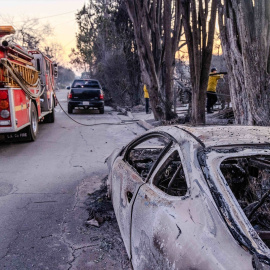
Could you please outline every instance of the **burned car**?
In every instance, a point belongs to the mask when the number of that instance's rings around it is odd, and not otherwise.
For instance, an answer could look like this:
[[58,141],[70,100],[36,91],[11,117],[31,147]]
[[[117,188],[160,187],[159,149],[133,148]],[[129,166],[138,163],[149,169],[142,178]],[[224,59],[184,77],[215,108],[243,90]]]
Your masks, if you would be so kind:
[[270,161],[270,128],[264,127],[223,126],[201,127],[172,126],[156,128],[137,138],[121,150],[115,150],[107,161],[109,168],[108,187],[118,223],[125,246],[134,269],[198,269],[202,270],[231,269],[237,270],[270,269]]

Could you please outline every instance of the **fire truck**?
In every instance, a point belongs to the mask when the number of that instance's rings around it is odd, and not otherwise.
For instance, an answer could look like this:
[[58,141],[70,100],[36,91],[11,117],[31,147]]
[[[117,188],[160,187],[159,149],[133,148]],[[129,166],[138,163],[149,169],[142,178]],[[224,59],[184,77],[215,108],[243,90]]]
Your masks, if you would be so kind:
[[[52,62],[48,57],[38,50],[33,50],[27,51],[22,47],[17,44],[12,43],[2,39],[2,44],[0,47],[0,135],[7,140],[35,141],[38,131],[38,124],[40,121],[53,124],[55,115],[54,108],[57,104],[57,102],[54,91],[55,85],[55,80],[57,77],[57,65]],[[16,30],[11,26],[0,26],[0,39],[7,35],[14,34]]]

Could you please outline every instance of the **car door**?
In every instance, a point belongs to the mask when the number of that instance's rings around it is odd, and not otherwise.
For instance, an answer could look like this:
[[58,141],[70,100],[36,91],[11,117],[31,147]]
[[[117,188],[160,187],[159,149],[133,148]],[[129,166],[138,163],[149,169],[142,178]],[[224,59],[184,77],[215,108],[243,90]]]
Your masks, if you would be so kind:
[[148,182],[140,186],[132,210],[131,237],[131,258],[134,269],[161,270],[177,269],[181,270],[192,269],[208,270],[227,269],[250,269],[250,254],[240,246],[234,239],[220,215],[208,189],[205,179],[201,178],[201,173],[192,162],[197,163],[192,159],[193,151],[184,156],[183,155],[179,145],[175,143],[159,163]]
[[139,189],[144,183],[151,173],[152,168],[153,169],[156,162],[161,156],[161,154],[165,149],[169,145],[170,141],[161,135],[152,134],[148,134],[140,138],[129,145],[125,150],[122,155],[117,158],[114,163],[111,172],[111,184],[113,205],[120,230],[127,252],[130,258],[130,239],[131,219],[132,207],[137,193]]
[[[132,262],[135,269],[173,269],[173,263],[170,263],[171,255],[168,251],[174,242],[182,238],[183,223],[187,220],[183,211],[182,219],[178,219],[178,214],[175,208],[180,199],[183,208],[187,208],[190,203],[189,188],[189,183],[185,176],[185,170],[182,165],[177,144],[175,144],[163,158],[150,179],[148,183],[140,187],[134,203],[132,215],[131,244]],[[177,189],[171,180],[177,177],[181,183]],[[179,177],[181,174],[181,180]]]

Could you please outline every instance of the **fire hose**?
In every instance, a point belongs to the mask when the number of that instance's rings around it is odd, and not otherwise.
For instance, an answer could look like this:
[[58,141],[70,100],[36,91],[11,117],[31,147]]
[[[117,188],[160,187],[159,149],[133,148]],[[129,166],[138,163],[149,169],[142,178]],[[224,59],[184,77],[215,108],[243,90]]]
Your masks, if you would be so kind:
[[[6,68],[12,78],[23,90],[27,96],[31,99],[36,99],[40,97],[43,93],[45,89],[44,85],[43,88],[40,83],[40,79],[36,79],[38,80],[33,84],[31,84],[24,79],[18,71],[14,68],[13,67],[8,59],[4,58],[1,59],[1,64]],[[34,93],[29,89],[29,85],[31,87],[37,87],[38,89],[38,93]]]
[[[5,58],[1,58],[1,64],[5,67],[11,76],[14,81],[21,87],[27,96],[31,99],[36,99],[40,97],[44,92],[45,88],[45,86],[42,87],[41,83],[39,78],[36,83],[32,84],[31,84],[24,79],[18,71],[14,68],[13,67],[9,60]],[[121,125],[132,124],[137,121],[131,120],[126,122],[122,121],[117,123],[107,123],[87,124],[81,123],[77,121],[68,115],[57,99],[56,94],[54,90],[53,84],[50,77],[49,77],[49,81],[51,85],[56,98],[57,102],[63,111],[70,119],[78,124],[85,126],[107,125]],[[39,89],[38,93],[34,94],[28,87],[28,86],[32,87],[36,87]]]
[[[78,124],[84,126],[88,126],[88,127],[92,126],[105,125],[122,125],[133,124],[139,121],[137,120],[123,120],[120,122],[115,123],[109,122],[98,123],[92,124],[85,124],[78,121],[71,117],[64,109],[60,102],[57,100],[57,103],[60,107],[64,113],[69,119]],[[57,99],[57,95],[56,98]]]

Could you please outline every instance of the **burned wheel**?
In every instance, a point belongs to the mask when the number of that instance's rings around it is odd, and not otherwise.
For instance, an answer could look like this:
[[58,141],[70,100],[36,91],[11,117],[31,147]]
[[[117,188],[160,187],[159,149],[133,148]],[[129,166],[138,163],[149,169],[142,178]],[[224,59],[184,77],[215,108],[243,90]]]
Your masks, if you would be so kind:
[[35,141],[37,136],[38,130],[38,116],[36,107],[34,103],[32,101],[31,103],[30,121],[30,125],[27,128],[26,133],[27,131],[27,136],[29,139],[29,141]]

